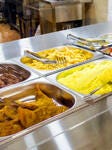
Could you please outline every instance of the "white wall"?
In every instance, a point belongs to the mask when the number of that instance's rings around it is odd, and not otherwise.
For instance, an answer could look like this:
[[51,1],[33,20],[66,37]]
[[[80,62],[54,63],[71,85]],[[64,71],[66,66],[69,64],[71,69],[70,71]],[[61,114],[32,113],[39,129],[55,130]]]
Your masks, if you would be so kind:
[[112,0],[108,0],[108,21],[112,21]]
[[[108,0],[93,0],[92,4],[88,5],[86,8],[86,16],[87,24],[91,24],[95,23],[104,22],[108,20],[108,9],[109,3],[108,5]],[[112,0],[110,0],[111,2],[112,4]]]

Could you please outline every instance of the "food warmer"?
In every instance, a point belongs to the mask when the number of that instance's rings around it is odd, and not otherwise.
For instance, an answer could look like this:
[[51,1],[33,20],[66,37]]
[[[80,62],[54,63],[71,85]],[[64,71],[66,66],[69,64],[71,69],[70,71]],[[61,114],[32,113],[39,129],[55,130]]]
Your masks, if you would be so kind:
[[[0,114],[1,120],[0,124],[1,128],[0,133],[1,134],[0,141],[0,149],[9,150],[21,149],[25,150],[26,149],[30,150],[39,149],[41,150],[46,149],[63,150],[63,148],[68,150],[75,149],[101,149],[103,150],[112,148],[111,140],[112,136],[112,131],[111,127],[112,119],[112,98],[111,93],[97,97],[95,97],[93,103],[90,103],[84,99],[81,95],[55,82],[55,75],[61,73],[66,70],[68,70],[71,68],[64,68],[50,72],[39,72],[32,69],[25,65],[20,62],[20,58],[24,56],[24,50],[28,49],[35,52],[60,46],[70,43],[67,38],[67,34],[70,33],[75,34],[80,37],[89,38],[95,38],[103,34],[112,33],[111,23],[102,23],[100,24],[92,25],[79,28],[74,28],[69,30],[52,33],[19,40],[2,44],[0,44],[0,64],[13,64],[9,69],[5,68],[7,74],[13,65],[21,67],[26,72],[27,78],[23,81],[9,85],[0,89]],[[98,61],[105,58],[111,60],[111,57],[107,58],[103,54],[98,57],[94,59],[96,61]],[[16,77],[18,73],[22,73],[19,69],[19,71],[14,68],[13,72]],[[43,102],[43,98],[47,99],[46,106]],[[24,103],[25,99],[30,101],[30,103]],[[83,65],[81,64],[77,64],[77,68]],[[8,127],[12,132],[8,132]],[[84,61],[85,65],[88,63]],[[17,131],[12,130],[16,128]],[[2,124],[5,122],[7,124]],[[93,61],[92,59],[90,63]],[[34,99],[38,99],[37,101]]]

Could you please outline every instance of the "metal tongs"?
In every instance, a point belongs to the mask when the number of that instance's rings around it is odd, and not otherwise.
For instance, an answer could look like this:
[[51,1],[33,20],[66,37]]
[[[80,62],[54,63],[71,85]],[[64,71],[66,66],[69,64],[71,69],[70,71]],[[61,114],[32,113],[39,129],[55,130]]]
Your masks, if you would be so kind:
[[87,102],[93,103],[94,101],[94,100],[91,96],[93,95],[107,84],[112,84],[112,81],[109,81],[105,83],[98,87],[92,91],[87,95],[83,97],[83,100]]
[[[105,40],[99,39],[87,39],[83,38],[70,34],[68,34],[67,37],[69,39],[76,40],[77,42],[77,44],[71,43],[74,45],[79,46],[83,48],[83,45],[85,47],[86,45],[88,49],[89,47],[89,50],[93,50],[97,52],[99,52],[105,55],[110,56],[112,57],[111,55],[101,50],[101,49],[105,49],[111,47],[112,47],[112,43],[108,44],[105,43],[109,43]],[[104,44],[101,44],[102,43]]]
[[72,34],[68,34],[67,37],[69,39],[75,40],[81,44],[88,46],[99,47],[100,46],[101,47],[100,43],[106,43],[106,40],[98,39],[87,39],[76,36]]
[[72,34],[68,34],[67,36],[68,40],[70,38],[74,40],[78,40],[82,42],[83,40],[83,42],[94,43],[102,42],[106,42],[106,40],[98,39],[87,39],[76,36]]
[[42,57],[36,53],[28,50],[26,50],[25,49],[24,54],[29,57],[39,61],[46,64],[56,64],[57,62],[58,61],[52,60],[50,60],[46,58]]

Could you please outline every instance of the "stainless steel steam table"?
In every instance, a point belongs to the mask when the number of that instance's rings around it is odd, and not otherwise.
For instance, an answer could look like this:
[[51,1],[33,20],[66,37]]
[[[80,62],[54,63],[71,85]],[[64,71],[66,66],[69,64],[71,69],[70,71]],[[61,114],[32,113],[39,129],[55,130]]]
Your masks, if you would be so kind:
[[[24,136],[20,136],[11,141],[7,141],[7,142],[0,145],[0,149],[3,150],[21,150],[19,149],[26,150],[50,150],[48,149],[55,150],[91,150],[111,150],[112,148],[112,141],[111,143],[112,135],[112,97],[110,96],[108,97],[103,99],[92,105],[90,105],[72,113],[66,116],[65,117],[52,122],[44,126],[39,128],[32,132]],[[61,45],[67,43],[68,41],[66,37],[68,33],[73,33],[79,36],[87,38],[88,37],[96,37],[102,34],[108,33],[112,33],[112,25],[111,21],[106,23],[101,23],[93,25],[81,27],[63,31],[32,37],[19,40],[2,44],[0,44],[0,62],[11,59],[16,59],[16,57],[22,56],[24,52],[23,50],[27,48],[32,50],[35,51]]]

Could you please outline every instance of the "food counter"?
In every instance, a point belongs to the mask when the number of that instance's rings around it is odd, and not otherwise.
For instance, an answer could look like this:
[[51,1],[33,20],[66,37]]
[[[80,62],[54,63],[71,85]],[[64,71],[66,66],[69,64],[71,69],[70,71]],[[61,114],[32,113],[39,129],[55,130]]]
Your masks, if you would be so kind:
[[[111,149],[112,147],[111,141],[112,135],[111,125],[112,119],[112,98],[111,94],[104,96],[95,99],[95,102],[89,103],[83,99],[80,95],[69,90],[65,87],[60,86],[59,84],[54,82],[52,76],[66,69],[70,69],[70,67],[49,72],[40,72],[30,68],[26,66],[19,61],[24,54],[24,50],[31,50],[35,52],[72,43],[67,38],[67,34],[74,34],[80,37],[89,38],[94,38],[100,35],[110,33],[112,32],[111,25],[112,27],[112,23],[102,23],[93,25],[57,32],[52,33],[19,40],[2,44],[0,44],[0,60],[1,64],[5,62],[5,64],[9,63],[21,66],[24,71],[28,71],[29,78],[19,83],[14,84],[0,89],[0,93],[1,103],[3,97],[5,104],[9,104],[11,101],[11,108],[14,106],[16,108],[17,117],[13,111],[14,120],[19,116],[19,120],[15,121],[14,125],[18,125],[22,124],[22,129],[18,127],[18,132],[15,134],[4,136],[2,132],[0,132],[2,136],[0,139],[0,149],[9,150],[21,149],[28,149],[32,150],[37,149],[43,150],[44,149],[57,149],[61,150],[66,148],[67,150],[76,149]],[[56,111],[54,111],[54,114],[50,114],[50,109],[54,108],[55,109],[51,102],[47,103],[47,108],[40,103],[42,108],[48,111],[42,113],[44,118],[41,122],[41,113],[43,110],[36,116],[33,115],[34,113],[39,111],[37,105],[37,104],[32,103],[31,110],[27,111],[28,115],[33,118],[38,117],[40,113],[40,122],[34,125],[30,122],[24,122],[24,118],[22,118],[24,113],[24,109],[28,109],[29,105],[25,105],[23,106],[21,102],[16,101],[16,103],[13,103],[13,99],[21,99],[21,97],[27,95],[34,96],[35,90],[36,88],[40,92],[36,93],[39,98],[42,94],[47,94],[49,101],[51,98],[56,101],[56,103],[67,106],[68,109],[65,108],[61,110],[59,110],[60,114]],[[4,106],[0,105],[4,109],[9,111],[14,109],[8,108],[8,105]],[[102,55],[98,55],[97,59],[101,59]],[[83,64],[78,64],[71,67],[75,67]],[[8,114],[8,118],[11,115],[10,118],[11,120],[12,114]],[[7,130],[8,126],[2,127]],[[47,115],[51,115],[48,120]],[[17,73],[17,69],[16,72],[14,67],[14,73]],[[45,95],[41,97],[47,97]],[[5,118],[0,116],[4,120]],[[10,120],[7,120],[8,124]],[[20,106],[18,109],[18,104]],[[34,112],[32,109],[35,109]],[[18,72],[21,73],[21,71]]]

